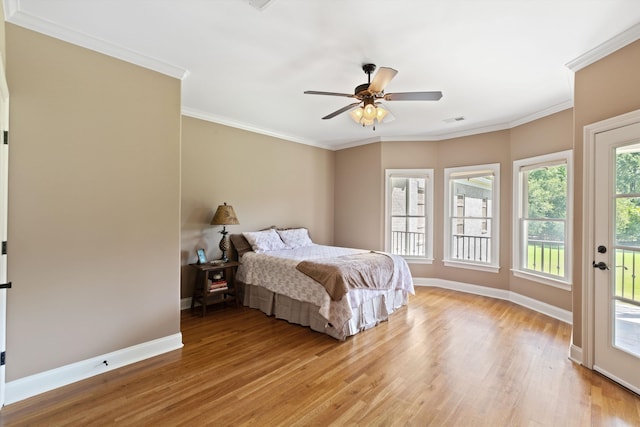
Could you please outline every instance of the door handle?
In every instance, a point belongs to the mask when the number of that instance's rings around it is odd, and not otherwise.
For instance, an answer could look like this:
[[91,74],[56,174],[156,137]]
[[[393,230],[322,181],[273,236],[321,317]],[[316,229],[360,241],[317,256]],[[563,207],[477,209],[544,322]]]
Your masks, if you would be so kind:
[[593,260],[592,265],[593,267],[602,270],[609,270],[609,268],[606,263],[602,262],[602,261],[597,263],[594,261]]

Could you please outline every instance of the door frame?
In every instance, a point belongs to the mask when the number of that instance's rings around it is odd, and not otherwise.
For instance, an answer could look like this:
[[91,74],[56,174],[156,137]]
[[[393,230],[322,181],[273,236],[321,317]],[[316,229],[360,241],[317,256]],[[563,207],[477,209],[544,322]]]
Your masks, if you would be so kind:
[[[8,207],[8,171],[9,161],[8,157],[9,153],[8,143],[4,141],[0,141],[0,241],[7,241]],[[9,93],[4,66],[0,60],[0,135],[4,138],[3,131],[8,131],[9,123]],[[7,296],[7,289],[0,289],[0,352],[6,352],[6,318]],[[0,409],[4,406],[6,398],[5,392],[6,374],[6,364],[0,365]],[[7,254],[0,254],[0,282],[3,283],[7,282]]]
[[594,298],[595,288],[595,270],[592,265],[595,243],[594,235],[595,225],[595,199],[594,195],[595,183],[595,140],[597,134],[629,125],[640,123],[640,109],[584,126],[583,143],[583,217],[582,234],[583,238],[582,249],[582,365],[592,370],[594,365],[595,302]]

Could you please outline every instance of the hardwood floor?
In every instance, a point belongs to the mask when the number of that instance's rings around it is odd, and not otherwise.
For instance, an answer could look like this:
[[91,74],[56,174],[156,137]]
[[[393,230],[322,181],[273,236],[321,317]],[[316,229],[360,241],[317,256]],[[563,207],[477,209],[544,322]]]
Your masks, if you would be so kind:
[[247,308],[219,308],[210,311],[205,318],[193,317],[187,310],[182,317],[184,348],[4,407],[0,413],[0,425],[211,425],[256,425],[467,426],[611,426],[640,425],[640,397],[603,377],[572,362],[567,358],[571,326],[505,301],[434,288],[418,288],[409,305],[392,315],[389,321],[342,342]]

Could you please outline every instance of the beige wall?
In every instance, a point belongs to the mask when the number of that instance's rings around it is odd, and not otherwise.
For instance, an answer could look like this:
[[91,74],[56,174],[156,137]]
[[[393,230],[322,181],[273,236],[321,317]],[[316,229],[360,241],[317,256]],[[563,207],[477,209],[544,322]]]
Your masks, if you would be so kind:
[[[442,266],[443,192],[443,168],[448,167],[500,162],[503,170],[509,163],[509,131],[504,131],[434,142],[416,142],[396,141],[362,146],[336,152],[336,244],[384,250],[384,169],[409,168],[434,168],[434,263],[430,265],[422,264],[409,264],[414,277],[443,278],[501,288],[507,288],[506,273],[493,274],[450,268]],[[503,180],[501,192],[509,191],[509,182]],[[509,229],[503,224],[501,228],[502,240],[508,239],[503,233]]]
[[11,95],[10,127],[11,131],[9,185],[8,273],[14,287],[8,293],[7,324],[7,377],[9,381],[159,338],[179,333],[180,81],[13,25],[6,24],[7,78]]
[[[510,130],[510,138],[511,160],[513,161],[546,154],[573,149],[573,109],[569,109],[514,128]],[[509,282],[509,288],[516,293],[548,303],[568,311],[572,311],[572,303],[571,292],[563,289],[542,285],[538,283],[511,275]],[[574,257],[580,257],[580,251],[578,246],[578,250],[574,252]],[[581,215],[581,209],[574,216],[574,223],[577,216]],[[580,287],[580,282],[574,282],[574,286]],[[511,265],[511,253],[509,253],[509,265]],[[513,172],[510,165],[509,178]],[[574,226],[574,233],[580,231]],[[509,232],[510,240],[512,235],[511,227]],[[510,202],[513,196],[509,193]],[[574,183],[574,188],[578,185]]]
[[[584,126],[632,111],[640,109],[640,41],[636,41],[589,66],[575,73],[574,128],[575,135],[574,158],[576,166],[576,183],[582,183],[584,175],[583,170],[583,134]],[[573,295],[573,322],[575,331],[582,331],[582,266],[581,258],[577,257],[573,271],[575,284]],[[576,185],[575,206],[575,212],[582,212],[583,194],[582,185]],[[574,243],[576,248],[582,248],[582,235],[579,231],[575,236]],[[581,333],[573,333],[573,339],[576,346],[581,347],[582,343]],[[582,231],[582,216],[576,216],[576,229]]]
[[[513,129],[433,142],[420,141],[416,142],[394,141],[342,150],[336,152],[336,244],[379,249],[384,249],[384,170],[398,168],[434,168],[434,264],[409,264],[413,276],[419,278],[437,278],[513,291],[518,293],[567,310],[571,310],[571,292],[514,277],[510,272],[511,265],[512,193],[512,164],[513,160],[570,149],[573,141],[573,110],[567,110]],[[501,174],[500,199],[500,273],[489,273],[444,266],[442,262],[443,257],[444,199],[444,168],[499,162]]]
[[196,261],[195,250],[200,247],[205,248],[209,259],[219,258],[221,254],[218,248],[221,227],[209,225],[216,207],[224,202],[233,206],[241,225],[227,227],[230,234],[257,230],[274,225],[281,227],[306,226],[316,244],[333,244],[334,210],[334,152],[237,129],[189,117],[182,117],[182,223],[181,228],[182,298],[191,296],[193,284],[193,270],[187,264]]
[[[439,162],[435,174],[436,178],[435,199],[434,205],[436,217],[434,241],[436,260],[434,264],[437,277],[444,279],[496,288],[504,289],[508,288],[510,249],[509,239],[510,225],[510,195],[511,187],[510,168],[509,131],[505,130],[443,141],[439,142]],[[500,269],[499,273],[488,273],[465,269],[444,266],[441,261],[444,255],[443,251],[444,205],[444,168],[484,164],[499,163],[500,167]]]
[[334,244],[338,246],[361,248],[375,250],[383,249],[384,222],[383,211],[384,172],[381,167],[382,147],[381,143],[377,143],[336,151],[335,170],[335,183]]

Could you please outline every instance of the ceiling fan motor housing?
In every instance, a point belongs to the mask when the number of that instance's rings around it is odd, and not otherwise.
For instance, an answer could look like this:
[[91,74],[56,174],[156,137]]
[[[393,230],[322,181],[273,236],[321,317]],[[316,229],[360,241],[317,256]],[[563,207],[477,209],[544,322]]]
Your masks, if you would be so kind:
[[358,98],[361,99],[367,96],[371,95],[368,89],[370,85],[369,83],[365,83],[357,86],[354,91],[354,95]]

